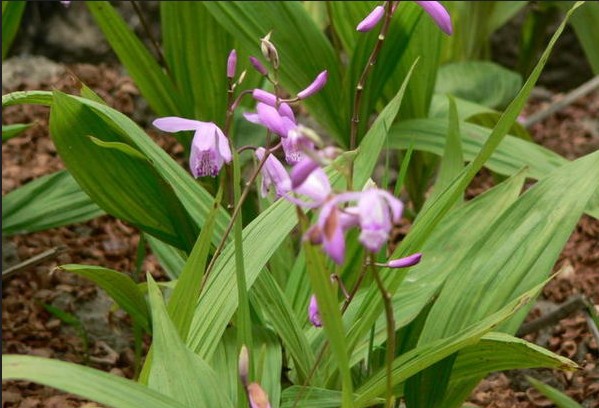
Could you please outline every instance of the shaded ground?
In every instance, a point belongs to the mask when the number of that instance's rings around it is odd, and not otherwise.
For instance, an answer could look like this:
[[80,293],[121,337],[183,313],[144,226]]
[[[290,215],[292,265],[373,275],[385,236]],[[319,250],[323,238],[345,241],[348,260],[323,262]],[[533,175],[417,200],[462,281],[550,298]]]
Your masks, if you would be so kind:
[[[100,265],[128,273],[133,270],[139,237],[136,230],[108,215],[86,223],[27,235],[11,237],[4,241],[3,259],[7,262],[23,260],[53,247],[64,246],[68,249],[55,258],[3,281],[2,296],[2,352],[37,355],[81,363],[127,377],[134,376],[133,340],[128,319],[122,312],[112,310],[109,300],[90,282],[64,272],[52,270],[58,265],[72,263]],[[576,361],[583,368],[579,373],[567,374],[545,370],[533,370],[526,372],[563,390],[587,407],[599,407],[599,371],[597,367],[599,351],[581,314],[577,314],[526,338]],[[6,193],[35,178],[64,168],[48,135],[48,109],[43,107],[23,106],[6,108],[3,113],[3,123],[37,122],[36,126],[2,146],[2,194]],[[541,305],[547,310],[578,293],[585,294],[595,305],[599,304],[599,221],[584,216],[565,248],[555,269],[563,272],[544,288]],[[81,64],[70,66],[66,72],[60,66],[47,77],[24,74],[21,78],[17,75],[3,92],[27,89],[49,89],[53,87],[69,92],[76,92],[76,83],[72,78],[73,73],[104,98],[112,106],[143,123],[144,107],[140,104],[136,89],[130,80],[118,70],[105,65],[96,66]],[[536,141],[572,159],[595,150],[599,147],[599,92],[583,99],[532,128],[532,134]],[[471,402],[480,407],[542,407],[551,406],[534,392],[519,373],[495,374],[483,382],[472,394]],[[96,405],[39,385],[23,382],[3,383],[3,407],[92,407]],[[82,335],[73,328],[63,323],[44,308],[43,304],[50,304],[78,316],[87,332],[89,344],[87,353]],[[483,172],[469,191],[476,194],[490,185],[491,178],[487,172]],[[163,275],[153,256],[149,255],[144,261],[143,268],[159,279]],[[527,107],[528,113],[541,109],[549,101],[536,100]],[[159,139],[160,144],[173,152],[173,143],[168,139]],[[540,314],[539,308],[535,308],[530,317]],[[180,158],[180,149],[173,153]]]

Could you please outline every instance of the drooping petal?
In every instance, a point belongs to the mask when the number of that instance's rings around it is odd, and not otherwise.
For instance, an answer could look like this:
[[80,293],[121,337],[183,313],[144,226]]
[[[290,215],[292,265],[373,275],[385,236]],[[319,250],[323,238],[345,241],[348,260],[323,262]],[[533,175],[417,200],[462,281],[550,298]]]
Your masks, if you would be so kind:
[[258,103],[256,108],[261,124],[265,126],[272,132],[282,137],[286,137],[288,129],[285,124],[283,119],[276,109],[273,107],[263,103]]
[[[190,169],[194,177],[216,176],[222,167],[225,160],[219,152],[219,137],[218,132],[222,133],[214,123],[198,122],[200,123],[197,127],[192,142],[190,156]],[[228,142],[223,133],[222,137],[228,149]],[[229,161],[230,159],[230,149],[229,151]]]
[[333,261],[339,265],[343,264],[345,253],[345,239],[341,223],[339,217],[339,211],[335,204],[333,204],[328,206],[325,204],[322,209],[319,219],[319,225],[322,231],[323,241],[322,245],[325,252],[330,256]]
[[298,99],[304,99],[316,93],[322,89],[325,85],[327,81],[328,77],[328,71],[324,70],[326,71],[321,72],[309,86],[297,94]]
[[216,140],[218,152],[219,154],[226,163],[230,163],[232,159],[232,153],[230,148],[229,141],[220,128],[215,125],[216,136],[217,140]]
[[421,253],[416,253],[409,256],[397,259],[391,260],[385,265],[391,268],[401,268],[410,267],[417,264],[421,261],[422,255]]
[[324,202],[331,193],[331,188],[329,180],[325,172],[320,168],[318,168],[312,172],[300,186],[294,189],[296,193],[303,195],[309,198],[318,205]]
[[385,199],[379,193],[377,189],[370,189],[362,192],[362,196],[358,202],[358,208],[360,219],[360,224],[361,232],[359,238],[360,242],[371,252],[378,252],[384,243],[387,241],[389,233],[392,227],[390,216],[390,211]]
[[[280,197],[291,191],[291,182],[288,174],[284,167],[281,163],[274,155],[270,154],[267,158],[262,168],[263,183],[262,184],[262,197],[266,196],[268,190],[271,185],[273,185],[275,189],[277,197]],[[265,148],[259,147],[255,153],[259,160],[263,160],[265,153]]]
[[453,31],[451,19],[450,15],[441,3],[437,1],[414,1],[423,8],[425,12],[429,14],[442,31],[448,35],[452,35]]
[[290,175],[291,180],[293,188],[297,188],[304,183],[311,173],[319,167],[319,164],[310,157],[306,156],[302,160],[295,164],[291,170]]
[[284,117],[288,118],[290,120],[294,123],[296,123],[296,119],[292,109],[291,108],[287,103],[281,103],[279,107],[279,114],[280,114]]
[[322,323],[321,318],[319,312],[317,301],[315,295],[311,295],[308,311],[309,320],[312,324],[313,326],[318,327],[322,327]]
[[392,218],[395,223],[399,222],[401,218],[403,211],[403,203],[397,198],[388,192],[384,190],[378,189],[378,193],[385,199],[391,210]]
[[164,118],[159,118],[153,121],[153,125],[159,129],[166,132],[172,132],[187,131],[196,130],[200,125],[207,123],[205,122],[177,117],[162,117]]
[[373,29],[383,17],[385,13],[384,6],[376,6],[369,15],[364,18],[358,25],[356,28],[357,31],[362,32],[367,32]]

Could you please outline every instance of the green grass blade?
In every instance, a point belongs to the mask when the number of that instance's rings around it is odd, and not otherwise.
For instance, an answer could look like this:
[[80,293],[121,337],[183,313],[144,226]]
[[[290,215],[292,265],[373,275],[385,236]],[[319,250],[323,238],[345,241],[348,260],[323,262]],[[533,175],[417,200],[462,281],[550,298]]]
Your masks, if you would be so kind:
[[186,406],[167,396],[159,393],[133,381],[101,371],[72,363],[32,356],[16,355],[2,355],[2,380],[22,380],[34,382],[72,393],[108,406],[123,408],[138,408],[142,406],[160,408],[187,408]]
[[79,186],[67,171],[64,170],[38,178],[10,192],[2,197],[2,231],[4,235],[9,235],[34,232],[87,221],[103,215],[104,211],[99,208]]
[[73,273],[91,280],[100,287],[125,311],[146,331],[150,333],[149,314],[144,294],[135,282],[126,274],[110,269],[102,267],[90,265],[66,264],[59,266],[60,269]]
[[87,2],[86,5],[112,48],[135,82],[153,110],[160,116],[179,115],[185,115],[185,105],[181,107],[179,93],[172,82],[143,44],[135,35],[115,9],[106,1],[98,1],[96,2]]

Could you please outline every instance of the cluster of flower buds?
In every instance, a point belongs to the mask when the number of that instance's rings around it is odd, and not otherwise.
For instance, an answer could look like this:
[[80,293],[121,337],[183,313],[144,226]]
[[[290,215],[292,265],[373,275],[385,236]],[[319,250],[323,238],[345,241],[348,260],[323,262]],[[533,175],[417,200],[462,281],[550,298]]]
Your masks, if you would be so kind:
[[[447,11],[439,1],[414,1],[428,13],[442,31],[448,35],[451,35],[453,31],[451,19]],[[356,28],[357,31],[363,32],[367,32],[373,29],[380,21],[385,14],[385,10],[384,7],[379,5],[374,8],[371,13],[360,22]],[[392,14],[395,12],[399,1],[393,1],[390,9]]]

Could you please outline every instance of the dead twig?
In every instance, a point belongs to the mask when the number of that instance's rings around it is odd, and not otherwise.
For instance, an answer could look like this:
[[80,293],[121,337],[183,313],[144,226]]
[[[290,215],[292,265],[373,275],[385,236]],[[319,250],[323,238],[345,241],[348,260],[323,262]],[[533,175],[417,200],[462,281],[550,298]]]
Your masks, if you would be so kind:
[[2,271],[2,281],[9,277],[17,273],[39,264],[47,260],[53,259],[58,255],[66,250],[66,247],[62,246],[58,246],[43,252],[32,257],[20,263],[6,269]]

